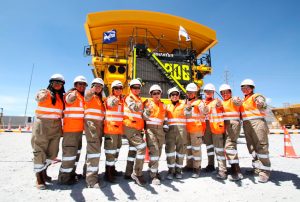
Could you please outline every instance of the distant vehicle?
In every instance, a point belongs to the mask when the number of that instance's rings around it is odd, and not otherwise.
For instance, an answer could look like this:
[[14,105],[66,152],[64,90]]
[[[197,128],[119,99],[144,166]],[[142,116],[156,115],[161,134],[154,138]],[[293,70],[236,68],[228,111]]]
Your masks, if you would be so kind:
[[[170,88],[176,86],[185,94],[185,87],[188,83],[193,82],[197,84],[200,89],[203,84],[203,80],[204,76],[212,73],[210,49],[217,43],[215,31],[205,26],[184,18],[158,12],[131,10],[115,10],[88,14],[85,25],[85,29],[89,45],[84,47],[84,56],[92,56],[92,60],[91,64],[94,77],[102,77],[107,87],[106,93],[109,93],[111,84],[115,79],[119,80],[125,84],[124,94],[129,92],[128,83],[133,79],[140,78],[144,86],[141,94],[144,98],[149,96],[148,91],[151,85],[158,84],[162,87],[163,92],[166,92]],[[164,93],[163,98],[167,98],[166,93]]]
[[292,105],[281,108],[273,108],[272,111],[275,117],[280,124],[281,126],[285,126],[287,128],[300,128],[300,104],[294,104],[296,105]]

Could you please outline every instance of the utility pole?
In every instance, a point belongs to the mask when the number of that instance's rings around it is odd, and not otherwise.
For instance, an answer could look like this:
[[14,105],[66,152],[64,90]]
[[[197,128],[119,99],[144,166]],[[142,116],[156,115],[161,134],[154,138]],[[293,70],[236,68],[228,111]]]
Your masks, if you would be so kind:
[[4,128],[3,117],[3,109],[1,106],[0,111],[0,126],[1,124],[0,128]]
[[25,122],[24,124],[26,125],[27,121],[26,118],[27,120],[26,114],[27,116],[27,109],[29,97],[31,87],[33,72],[34,68],[34,64],[33,64],[30,77],[30,81],[28,91],[26,103],[24,116]]

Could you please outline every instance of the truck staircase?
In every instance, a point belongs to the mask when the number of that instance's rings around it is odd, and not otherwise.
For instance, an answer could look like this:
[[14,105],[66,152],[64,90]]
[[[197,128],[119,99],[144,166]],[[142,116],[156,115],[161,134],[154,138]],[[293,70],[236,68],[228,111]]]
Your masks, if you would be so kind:
[[179,81],[171,74],[173,72],[168,72],[165,66],[157,57],[148,47],[147,49],[147,53],[146,55],[148,59],[157,69],[164,77],[168,83],[172,86],[178,87],[177,88],[185,93],[186,93],[186,91],[183,85],[181,85]]

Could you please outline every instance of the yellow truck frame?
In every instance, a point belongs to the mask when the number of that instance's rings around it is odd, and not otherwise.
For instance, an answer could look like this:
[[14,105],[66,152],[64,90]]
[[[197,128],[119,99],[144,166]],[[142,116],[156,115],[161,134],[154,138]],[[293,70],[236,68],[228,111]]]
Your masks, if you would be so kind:
[[[195,83],[201,88],[204,76],[212,73],[210,49],[217,43],[215,31],[205,26],[190,20],[180,17],[163,13],[139,10],[115,10],[88,14],[84,25],[89,45],[85,46],[84,53],[87,56],[92,56],[92,60],[91,65],[94,76],[103,78],[106,85],[106,90],[109,94],[111,83],[115,80],[119,80],[124,83],[124,94],[129,91],[128,83],[133,79],[138,78],[142,79],[144,85],[146,90],[142,92],[142,96],[147,96],[147,87],[157,83],[161,85],[164,92],[169,88],[175,86],[179,88],[184,94],[186,85],[191,82]],[[103,43],[104,33],[110,30],[116,30],[116,41],[112,43]],[[179,36],[179,27],[184,27],[191,40],[187,41],[186,38]]]

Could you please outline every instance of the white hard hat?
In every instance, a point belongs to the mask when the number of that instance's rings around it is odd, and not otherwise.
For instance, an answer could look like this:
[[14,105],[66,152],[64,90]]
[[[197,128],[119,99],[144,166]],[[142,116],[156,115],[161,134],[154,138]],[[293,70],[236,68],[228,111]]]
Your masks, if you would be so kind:
[[102,84],[100,85],[104,86],[104,80],[103,82],[102,78],[96,78],[92,81],[92,85],[95,84]]
[[64,77],[60,74],[55,74],[51,76],[49,82],[54,81],[60,81],[64,83],[65,83]]
[[151,86],[149,90],[149,94],[151,94],[151,92],[156,90],[161,92],[162,94],[162,90],[160,86],[156,84],[155,84]]
[[186,87],[186,91],[197,92],[198,90],[198,88],[196,84],[194,83],[189,83]]
[[138,85],[142,86],[141,81],[138,79],[134,79],[130,81],[129,86]]
[[122,82],[118,80],[114,80],[111,84],[111,88],[118,87],[123,87],[123,86]]
[[209,83],[205,85],[203,89],[205,91],[206,90],[215,91],[215,86],[211,83]]
[[75,77],[74,82],[73,80],[74,85],[76,82],[82,82],[87,84],[85,85],[88,85],[87,81],[85,77],[80,75],[80,76]]
[[219,88],[219,92],[226,90],[231,90],[231,89],[230,85],[226,84],[222,84]]
[[174,92],[178,92],[180,95],[180,90],[179,92],[178,88],[174,87],[168,90],[168,95],[169,97],[171,93]]
[[250,79],[246,79],[241,82],[241,86],[248,85],[255,87],[254,81]]

